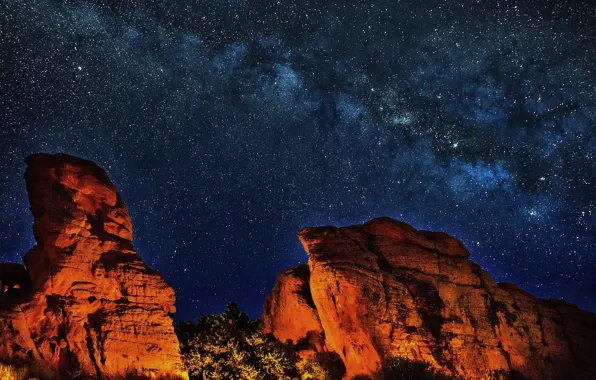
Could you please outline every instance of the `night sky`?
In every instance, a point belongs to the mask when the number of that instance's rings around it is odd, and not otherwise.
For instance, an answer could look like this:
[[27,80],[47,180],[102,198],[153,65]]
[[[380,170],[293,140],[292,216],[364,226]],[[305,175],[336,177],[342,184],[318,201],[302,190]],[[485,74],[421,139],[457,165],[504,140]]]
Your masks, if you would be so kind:
[[177,291],[178,319],[197,319],[201,314],[221,311],[232,300],[257,317],[279,271],[307,261],[297,235],[302,226],[356,224],[384,214],[406,222],[417,228],[444,231],[464,241],[475,260],[499,281],[511,281],[538,296],[564,299],[596,312],[596,8],[587,1],[467,1],[373,0],[364,1],[132,0],[118,1],[1,0],[0,4],[0,261],[17,261],[34,243],[24,181],[24,158],[32,152],[63,152],[91,159],[106,169],[131,211],[137,251],[148,264],[161,272]]

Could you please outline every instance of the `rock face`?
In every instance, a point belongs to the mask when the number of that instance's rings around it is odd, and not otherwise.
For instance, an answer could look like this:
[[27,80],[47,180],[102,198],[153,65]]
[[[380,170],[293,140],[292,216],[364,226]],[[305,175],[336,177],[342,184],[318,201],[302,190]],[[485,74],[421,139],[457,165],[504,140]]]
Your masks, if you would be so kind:
[[130,377],[187,378],[182,365],[178,343],[169,314],[174,312],[175,293],[158,273],[147,266],[133,249],[131,220],[128,211],[117,190],[103,170],[92,162],[66,155],[35,154],[27,159],[26,184],[34,220],[33,232],[37,243],[23,258],[27,269],[11,263],[13,270],[5,270],[7,264],[0,265],[0,281],[8,285],[9,290],[0,296],[0,360],[35,366],[48,377],[121,378]]
[[378,218],[361,225],[340,228],[332,227],[304,228],[299,236],[309,256],[308,267],[287,270],[279,276],[273,292],[268,296],[263,317],[265,330],[282,341],[311,342],[310,349],[317,351],[334,351],[341,357],[347,369],[346,378],[376,373],[385,358],[400,356],[419,361],[425,361],[449,374],[460,375],[467,379],[479,379],[494,371],[517,373],[531,379],[596,379],[596,315],[562,301],[538,299],[512,284],[494,282],[488,273],[468,259],[469,253],[462,243],[447,234],[416,230],[407,224],[387,218]]

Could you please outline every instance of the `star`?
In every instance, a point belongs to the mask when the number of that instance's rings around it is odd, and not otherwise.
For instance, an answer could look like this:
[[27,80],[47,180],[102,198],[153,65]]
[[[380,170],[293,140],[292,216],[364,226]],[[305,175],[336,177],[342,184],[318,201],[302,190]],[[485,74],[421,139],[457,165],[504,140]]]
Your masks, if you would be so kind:
[[539,297],[564,299],[596,312],[596,280],[587,268],[596,268],[596,205],[594,159],[596,151],[593,30],[596,13],[587,1],[564,6],[548,2],[516,1],[412,2],[377,0],[339,8],[328,2],[311,2],[303,8],[284,0],[272,9],[265,2],[227,1],[188,2],[130,0],[127,6],[114,6],[113,2],[69,3],[24,0],[7,2],[0,35],[4,63],[0,78],[0,157],[0,261],[18,261],[33,246],[32,219],[23,186],[24,158],[32,152],[63,152],[87,158],[106,168],[132,214],[136,251],[174,286],[178,296],[177,319],[196,319],[200,313],[219,313],[228,302],[236,301],[254,317],[260,315],[265,297],[280,272],[308,260],[296,234],[305,226],[359,224],[377,216],[392,216],[420,229],[444,231],[467,243],[473,261],[489,269],[493,279],[515,283]]

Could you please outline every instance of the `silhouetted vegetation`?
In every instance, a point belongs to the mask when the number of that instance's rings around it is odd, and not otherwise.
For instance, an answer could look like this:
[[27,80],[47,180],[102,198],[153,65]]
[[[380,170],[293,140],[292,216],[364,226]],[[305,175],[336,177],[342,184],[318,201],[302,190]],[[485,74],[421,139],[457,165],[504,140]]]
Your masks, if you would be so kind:
[[425,362],[413,361],[405,358],[397,357],[392,357],[385,360],[382,368],[374,377],[375,380],[447,380],[456,380],[456,378],[447,375],[436,370],[427,363]]
[[529,380],[529,379],[517,371],[513,370],[514,371],[495,370],[486,375],[482,380]]

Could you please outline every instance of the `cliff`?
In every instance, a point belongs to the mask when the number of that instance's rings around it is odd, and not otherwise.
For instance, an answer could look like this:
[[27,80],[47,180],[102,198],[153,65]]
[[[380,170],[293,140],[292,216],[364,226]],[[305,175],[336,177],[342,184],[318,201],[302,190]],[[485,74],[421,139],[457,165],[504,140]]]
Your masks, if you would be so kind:
[[31,211],[34,217],[33,231],[37,244],[23,258],[26,268],[15,264],[0,264],[0,281],[3,285],[0,298],[0,360],[35,367],[47,377],[120,378],[130,377],[187,378],[182,365],[177,338],[174,331],[170,314],[174,312],[175,293],[159,273],[149,268],[133,249],[131,220],[124,202],[104,171],[92,162],[62,154],[53,155],[37,154],[26,159],[28,166],[25,176]]
[[448,374],[462,376],[467,379],[479,379],[495,371],[517,373],[531,379],[596,379],[596,315],[562,301],[539,299],[511,284],[494,282],[489,274],[469,259],[469,253],[460,241],[444,233],[419,231],[404,223],[384,217],[359,225],[341,228],[331,227],[305,228],[298,235],[308,255],[308,265],[280,273],[272,293],[267,298],[263,318],[265,330],[284,342],[288,339],[307,347],[307,351],[334,351],[340,356],[347,369],[346,378],[376,373],[385,359],[397,356],[428,363]]

